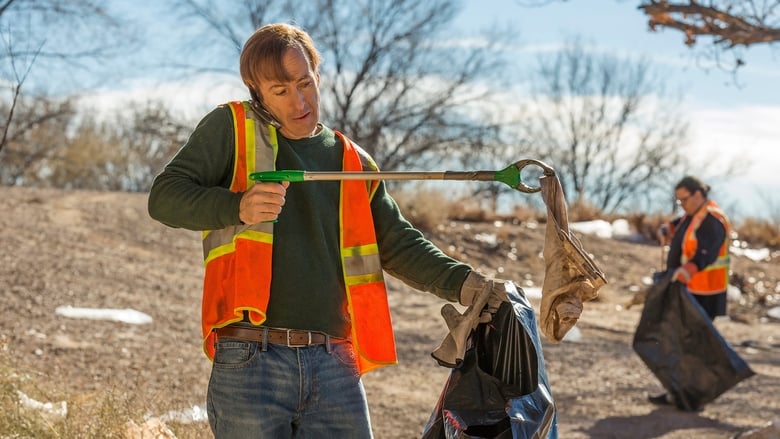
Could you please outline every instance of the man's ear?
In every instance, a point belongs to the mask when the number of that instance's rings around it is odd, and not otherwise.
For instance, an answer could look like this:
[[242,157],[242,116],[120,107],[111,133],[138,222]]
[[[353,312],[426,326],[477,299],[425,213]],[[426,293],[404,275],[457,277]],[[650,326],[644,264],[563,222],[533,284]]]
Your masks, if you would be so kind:
[[256,114],[266,123],[272,124],[280,129],[281,125],[266,108],[260,95],[254,88],[250,88],[250,95],[252,99],[252,107]]

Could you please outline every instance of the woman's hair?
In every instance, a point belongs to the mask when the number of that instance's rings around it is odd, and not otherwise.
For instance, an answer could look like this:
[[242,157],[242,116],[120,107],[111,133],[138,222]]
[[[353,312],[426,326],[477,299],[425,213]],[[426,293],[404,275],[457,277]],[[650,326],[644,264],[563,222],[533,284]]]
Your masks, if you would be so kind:
[[682,188],[686,189],[692,194],[699,190],[706,199],[710,190],[710,186],[701,182],[698,178],[691,176],[686,176],[677,183],[675,190]]
[[240,74],[245,85],[250,89],[253,99],[260,98],[254,94],[258,91],[259,79],[269,80],[286,81],[292,80],[283,65],[283,55],[288,48],[298,48],[302,50],[313,72],[317,73],[321,58],[310,36],[304,31],[292,25],[281,23],[264,25],[258,29],[247,39],[240,56]]

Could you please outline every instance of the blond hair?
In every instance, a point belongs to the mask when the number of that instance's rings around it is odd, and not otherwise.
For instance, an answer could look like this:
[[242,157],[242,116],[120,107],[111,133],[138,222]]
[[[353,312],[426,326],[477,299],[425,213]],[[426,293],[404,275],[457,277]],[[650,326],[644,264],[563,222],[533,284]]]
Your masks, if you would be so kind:
[[321,57],[308,33],[292,25],[281,23],[264,25],[257,29],[247,40],[242,50],[240,58],[240,74],[245,85],[249,88],[253,98],[257,99],[254,93],[258,92],[259,79],[285,82],[295,79],[290,77],[283,64],[283,55],[288,48],[299,48],[306,57],[312,71],[316,74],[321,61]]

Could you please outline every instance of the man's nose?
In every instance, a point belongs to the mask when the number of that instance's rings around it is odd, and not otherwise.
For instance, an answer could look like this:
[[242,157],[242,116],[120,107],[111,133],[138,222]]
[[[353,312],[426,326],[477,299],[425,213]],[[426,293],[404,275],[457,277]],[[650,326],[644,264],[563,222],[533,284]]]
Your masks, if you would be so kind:
[[304,92],[300,90],[296,90],[294,96],[294,103],[295,107],[299,109],[304,107],[305,105],[305,94]]

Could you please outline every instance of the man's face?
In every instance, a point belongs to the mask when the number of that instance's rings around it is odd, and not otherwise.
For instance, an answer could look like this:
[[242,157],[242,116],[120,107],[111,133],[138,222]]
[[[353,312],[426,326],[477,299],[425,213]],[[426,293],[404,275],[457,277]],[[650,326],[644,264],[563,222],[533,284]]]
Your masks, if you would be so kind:
[[290,48],[285,51],[282,62],[285,69],[292,81],[264,80],[259,81],[259,91],[265,107],[281,125],[280,133],[290,139],[297,139],[309,137],[316,132],[319,119],[319,105],[320,97],[318,87],[318,74],[311,70],[306,58],[300,48]]

